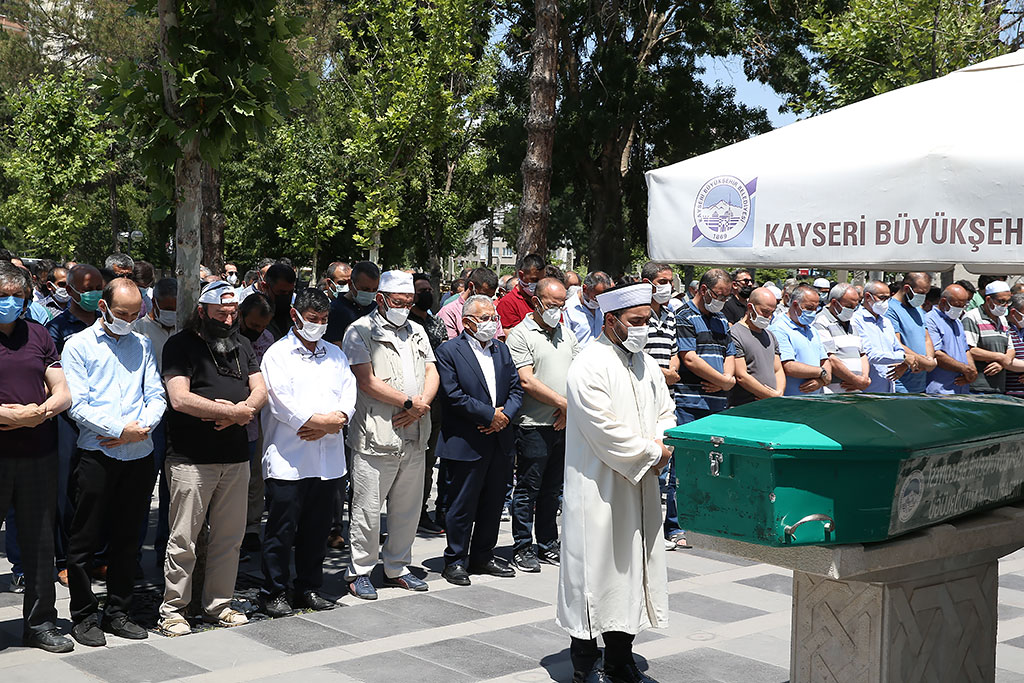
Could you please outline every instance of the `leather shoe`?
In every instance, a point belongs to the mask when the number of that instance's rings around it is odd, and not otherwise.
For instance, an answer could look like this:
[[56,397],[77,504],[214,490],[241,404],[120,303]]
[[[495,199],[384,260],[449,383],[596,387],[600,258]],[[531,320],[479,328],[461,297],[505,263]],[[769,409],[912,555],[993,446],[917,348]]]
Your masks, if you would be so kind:
[[317,611],[324,611],[333,609],[339,605],[326,599],[321,596],[316,592],[312,590],[307,590],[296,596],[296,605],[303,608],[311,609]]
[[101,647],[106,645],[106,638],[99,626],[96,616],[91,616],[79,623],[74,625],[71,631],[71,635],[79,644],[90,647]]
[[263,612],[272,618],[282,618],[294,615],[294,611],[289,603],[285,594],[282,593],[270,600],[263,598],[261,607]]
[[470,567],[470,572],[477,574],[485,574],[505,578],[509,578],[514,577],[516,573],[513,568],[501,562],[495,558],[491,558],[487,563]]
[[639,670],[635,662],[632,661],[624,665],[610,665],[606,662],[604,665],[605,676],[608,683],[657,683],[657,681]]
[[460,586],[467,586],[471,584],[469,575],[465,568],[460,564],[457,563],[446,566],[442,573],[442,577],[446,579],[450,583]]
[[428,590],[428,584],[414,575],[410,572],[407,572],[399,577],[393,578],[385,577],[383,582],[385,586],[397,587],[416,592],[423,592]]
[[[610,683],[611,681],[600,666],[595,666],[589,673],[579,678],[580,683]],[[574,676],[574,682],[576,681],[575,674]]]
[[32,632],[24,636],[23,641],[23,645],[27,647],[35,647],[51,653],[65,653],[73,651],[74,645],[71,639],[61,634],[58,629],[55,628],[44,631]]
[[106,620],[104,624],[103,630],[122,638],[134,640],[148,639],[148,632],[144,629],[130,620],[126,615],[120,615],[119,616]]

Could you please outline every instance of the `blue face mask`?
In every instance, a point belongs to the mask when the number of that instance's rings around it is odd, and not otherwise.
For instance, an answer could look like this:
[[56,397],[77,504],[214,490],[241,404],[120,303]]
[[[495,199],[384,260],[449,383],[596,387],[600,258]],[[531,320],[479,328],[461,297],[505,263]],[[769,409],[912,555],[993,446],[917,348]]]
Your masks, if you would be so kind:
[[799,318],[800,323],[805,326],[809,326],[813,324],[816,317],[816,312],[812,311],[807,311],[805,310],[800,313]]
[[25,300],[21,298],[12,296],[0,297],[0,324],[8,324],[14,322],[22,313],[24,309]]

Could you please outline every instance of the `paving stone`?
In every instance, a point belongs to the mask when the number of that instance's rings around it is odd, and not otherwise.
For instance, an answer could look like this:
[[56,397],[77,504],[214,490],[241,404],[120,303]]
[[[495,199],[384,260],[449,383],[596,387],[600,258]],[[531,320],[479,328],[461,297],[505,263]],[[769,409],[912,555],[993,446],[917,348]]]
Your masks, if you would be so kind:
[[290,654],[304,653],[359,642],[355,636],[315,623],[301,616],[295,616],[279,619],[269,619],[256,622],[237,628],[239,634],[263,644]]
[[430,662],[400,651],[392,651],[336,663],[327,667],[362,683],[394,683],[404,681],[419,683],[469,683],[480,680],[446,667]]
[[513,627],[479,634],[472,639],[534,659],[556,655],[563,655],[568,659],[569,637],[565,632],[557,633],[532,625],[522,625]]
[[[147,644],[134,644],[127,646],[112,648],[97,648],[64,657],[61,661],[72,665],[109,683],[144,683],[170,680],[203,673],[208,670],[171,655]],[[81,646],[76,646],[76,651],[82,650]]]
[[520,611],[544,607],[545,603],[510,592],[485,585],[472,585],[465,587],[457,587],[439,592],[435,595],[438,599],[474,609],[490,615],[509,614]]
[[444,626],[485,618],[490,615],[482,611],[455,604],[451,602],[420,593],[416,595],[408,595],[397,599],[377,602],[371,608],[389,614],[393,614],[421,624],[425,627]]
[[11,574],[0,575],[0,587],[4,588],[3,592],[0,592],[0,608],[9,607],[21,607],[24,602],[24,594],[10,593],[8,588],[10,584]]
[[360,683],[359,680],[343,674],[336,670],[325,667],[313,667],[260,678],[254,680],[265,683]]
[[243,635],[244,631],[253,628],[254,624],[231,628],[219,628],[182,637],[172,638],[151,634],[147,643],[166,653],[210,670],[221,669],[254,662],[283,658],[287,655],[280,650]]
[[478,681],[536,668],[540,656],[527,657],[466,638],[455,638],[404,650],[409,654],[453,669],[469,676]]
[[736,581],[738,583],[792,596],[792,575],[786,575],[774,573],[764,575]]
[[304,615],[303,618],[352,635],[360,640],[370,640],[417,631],[427,627],[423,623],[410,620],[399,614],[395,614],[375,609],[363,600],[360,603],[349,607]]
[[1005,604],[998,604],[998,620],[1005,620],[1015,618],[1024,615],[1024,608],[1014,606]]
[[1003,644],[1009,645],[1020,648],[1024,648],[1024,635],[1010,640],[1004,641],[1003,640]]
[[999,576],[998,583],[1000,588],[1006,588],[1020,591],[1024,591],[1024,576],[1013,574],[1004,574]]
[[82,671],[67,662],[63,658],[51,657],[48,660],[19,667],[12,667],[0,669],[0,678],[6,683],[39,683],[51,681],[59,681],[63,683],[95,683],[97,678]]
[[674,552],[682,552],[686,555],[690,555],[718,561],[739,566],[751,566],[759,564],[755,561],[704,549],[694,548]]
[[683,679],[670,679],[685,681],[720,681],[724,683],[734,683],[738,681],[755,681],[759,683],[782,683],[789,680],[788,670],[738,655],[710,648],[699,648],[652,660],[661,669],[668,667],[683,674]]
[[1024,674],[1014,672],[1004,669],[997,668],[995,675],[995,683],[1024,683]]
[[670,610],[681,613],[712,621],[725,623],[738,621],[766,614],[766,611],[718,599],[691,593],[678,593],[669,596],[669,602]]

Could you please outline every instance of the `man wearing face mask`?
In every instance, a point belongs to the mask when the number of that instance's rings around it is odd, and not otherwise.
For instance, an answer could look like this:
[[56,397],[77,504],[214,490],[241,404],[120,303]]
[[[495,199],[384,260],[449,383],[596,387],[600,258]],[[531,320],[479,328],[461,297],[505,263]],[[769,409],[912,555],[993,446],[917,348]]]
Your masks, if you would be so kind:
[[58,315],[64,312],[67,308],[70,300],[70,296],[67,291],[67,277],[68,271],[61,266],[56,266],[49,271],[46,275],[45,284],[48,294],[43,303],[49,314],[51,320]]
[[[262,562],[264,581],[260,594],[262,610],[272,617],[291,616],[294,607],[325,611],[336,605],[320,596],[326,547],[324,540],[330,528],[332,499],[339,479],[347,473],[343,430],[354,410],[357,386],[346,356],[338,346],[322,341],[329,315],[330,301],[322,291],[310,288],[299,293],[290,312],[294,325],[290,333],[270,347],[262,360],[261,371],[268,390],[268,401],[262,411],[264,438],[262,461],[268,512]],[[293,598],[289,599],[290,564],[294,553],[295,570]]]
[[[394,269],[381,275],[376,311],[353,322],[347,329],[342,347],[351,364],[358,386],[356,409],[348,429],[348,444],[352,452],[350,472],[352,491],[350,537],[351,557],[347,575],[350,593],[361,599],[377,599],[376,591],[369,577],[382,554],[385,585],[416,591],[426,590],[428,585],[411,572],[412,550],[421,510],[426,448],[430,434],[429,406],[437,392],[438,380],[433,351],[421,328],[408,323],[409,312],[416,298],[412,275]],[[380,540],[380,512],[386,501],[388,512],[388,536],[381,553]]]
[[968,357],[968,347],[962,319],[971,294],[960,285],[952,284],[943,291],[937,304],[927,315],[927,324],[930,337],[933,341],[935,356],[937,367],[928,372],[926,390],[928,394],[952,394],[969,393],[969,386],[976,378],[978,371]]
[[805,285],[796,287],[791,297],[788,315],[774,322],[771,329],[778,340],[783,369],[787,377],[785,396],[822,393],[822,388],[831,383],[831,363],[814,325],[820,299],[818,292],[815,288]]
[[994,280],[985,287],[983,304],[967,313],[962,320],[969,349],[969,355],[979,373],[970,386],[971,393],[1005,393],[1006,370],[1015,358],[1015,351],[1011,342],[1006,317],[1011,299],[1010,287],[1004,280]]
[[748,297],[754,288],[754,281],[749,271],[742,269],[732,272],[732,295],[726,302],[722,312],[731,325],[736,323],[746,314]]
[[830,358],[833,382],[823,389],[823,393],[845,393],[851,391],[864,391],[870,384],[870,369],[860,336],[853,331],[851,320],[860,302],[861,296],[856,287],[848,283],[839,283],[831,289],[828,301],[815,318],[814,326]]
[[723,410],[727,407],[729,393],[735,385],[734,368],[735,347],[729,332],[729,324],[721,312],[732,291],[731,278],[723,269],[709,269],[701,279],[697,297],[676,314],[677,328],[677,344],[681,359],[679,392],[676,403],[679,423],[683,424]]
[[238,568],[239,549],[246,526],[247,497],[250,468],[246,428],[266,401],[267,392],[249,340],[238,334],[238,306],[234,288],[223,280],[204,285],[197,306],[184,329],[167,340],[163,356],[163,374],[170,404],[167,425],[167,471],[170,494],[170,535],[166,550],[164,596],[160,611],[159,630],[166,636],[181,636],[191,632],[185,615],[192,598],[192,577],[196,562],[196,541],[208,518],[209,530],[205,575],[200,605],[204,620],[227,628],[247,623],[246,615],[230,607]]
[[895,388],[897,393],[924,393],[927,382],[927,373],[936,367],[933,343],[928,333],[923,306],[931,286],[931,276],[922,272],[913,272],[906,275],[898,292],[893,296],[885,315],[890,319],[904,349],[905,359],[909,367],[909,371],[896,380]]
[[747,314],[730,329],[736,352],[734,361],[737,384],[730,395],[730,406],[744,405],[756,400],[783,396],[786,380],[781,361],[778,342],[774,334],[769,328],[777,303],[776,296],[768,288],[759,288],[752,291],[747,301]]
[[582,289],[582,281],[578,273],[575,271],[570,270],[565,272],[565,284],[567,291],[566,301],[568,301],[574,297],[578,297]]
[[[1005,389],[1007,394],[1019,398],[1024,397],[1024,358],[1024,292],[1014,290],[1012,294],[1007,316],[1010,327],[1009,331],[1012,345],[1014,349],[1015,357],[1008,369]],[[1017,284],[1013,289],[1018,290],[1021,286]]]
[[[645,353],[652,288],[647,282],[613,288],[599,295],[605,322],[602,335],[578,354],[567,375],[566,469],[563,500],[561,557],[556,622],[571,635],[570,653],[575,680],[653,683],[653,679],[638,670],[632,654],[633,639],[645,628],[667,626],[668,608],[665,554],[660,543],[662,520],[658,474],[669,462],[672,452],[663,444],[663,432],[676,424],[673,403],[659,365]],[[729,276],[721,271],[722,300],[728,295]],[[596,638],[604,639],[603,667]]]
[[327,330],[324,336],[324,340],[341,346],[348,327],[356,320],[372,313],[377,307],[375,299],[381,274],[377,265],[367,261],[362,261],[353,265],[348,290],[333,301]]
[[438,348],[437,361],[443,416],[437,451],[445,465],[447,512],[445,527],[448,543],[444,553],[445,567],[442,575],[450,583],[461,586],[470,585],[469,573],[475,573],[508,578],[515,575],[515,571],[494,556],[506,490],[510,479],[515,442],[511,422],[515,420],[522,404],[523,392],[508,346],[493,337],[499,322],[492,300],[476,294],[464,303],[463,332],[455,339]]
[[528,315],[534,310],[532,304],[537,282],[544,277],[546,265],[545,259],[536,254],[527,254],[519,263],[517,275],[519,285],[500,299],[496,306],[497,312],[501,319],[501,324],[506,335]]
[[[160,422],[167,404],[151,343],[133,330],[142,308],[142,297],[135,283],[126,278],[115,278],[104,288],[99,306],[100,319],[88,330],[68,340],[61,356],[72,400],[69,415],[79,425],[78,460],[73,476],[77,501],[71,525],[67,561],[71,597],[72,637],[82,645],[95,647],[106,645],[104,630],[127,639],[145,639],[148,632],[129,619],[133,589],[140,522],[146,514],[155,477],[151,431]],[[99,602],[92,590],[92,559],[106,535],[107,544],[106,605],[102,616],[99,612]]]
[[[523,407],[515,421],[516,479],[512,502],[512,527],[515,544],[513,562],[522,571],[539,572],[541,562],[558,566],[560,556],[557,523],[558,505],[562,487],[564,465],[566,408],[565,383],[570,364],[580,348],[575,336],[559,319],[567,291],[557,279],[545,278],[539,282],[536,291],[534,312],[509,334],[508,346],[524,392]],[[535,531],[537,544],[534,548]]]
[[224,262],[223,272],[221,278],[225,281],[232,285],[232,287],[238,288],[240,282],[238,268],[236,264],[232,262]]
[[600,271],[590,271],[584,280],[582,289],[578,296],[566,301],[566,321],[570,329],[574,333],[581,348],[600,335],[603,323],[603,317],[596,297],[614,285],[607,273]]
[[264,277],[264,282],[257,288],[274,302],[274,317],[267,328],[274,337],[275,341],[281,339],[291,329],[291,320],[289,316],[296,283],[296,273],[292,267],[281,263],[276,263],[269,267]]
[[869,362],[869,377],[871,382],[865,391],[872,393],[893,393],[895,389],[895,380],[908,370],[903,346],[897,337],[891,321],[885,315],[890,304],[890,294],[889,287],[881,281],[872,281],[865,285],[861,308],[855,312],[851,322],[851,327],[861,338],[865,354]]
[[329,281],[327,292],[329,298],[333,300],[344,294],[348,291],[352,272],[352,268],[348,263],[335,261],[329,264],[325,271],[325,278]]
[[[468,276],[463,291],[450,302],[442,307],[438,312],[437,317],[444,325],[447,331],[447,339],[453,339],[463,332],[463,321],[462,308],[470,296],[477,295],[493,298],[497,289],[498,280],[496,275],[490,268],[481,267],[472,270]],[[496,333],[495,338],[499,338],[503,334],[500,328]]]

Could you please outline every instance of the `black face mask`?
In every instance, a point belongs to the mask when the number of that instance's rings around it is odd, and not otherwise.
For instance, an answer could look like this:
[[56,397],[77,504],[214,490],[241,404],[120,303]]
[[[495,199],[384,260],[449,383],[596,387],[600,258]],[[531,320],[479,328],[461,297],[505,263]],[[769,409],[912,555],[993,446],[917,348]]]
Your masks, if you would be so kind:
[[238,331],[239,327],[238,317],[229,325],[220,321],[205,317],[202,321],[202,330],[204,336],[212,338],[226,338]]
[[754,286],[747,285],[739,290],[739,296],[744,299],[749,298],[754,290]]
[[259,337],[261,333],[258,333],[253,330],[239,326],[239,330],[241,334],[252,342],[255,342]]
[[427,311],[432,307],[434,302],[433,295],[433,291],[427,290],[417,294],[414,306],[420,310]]

